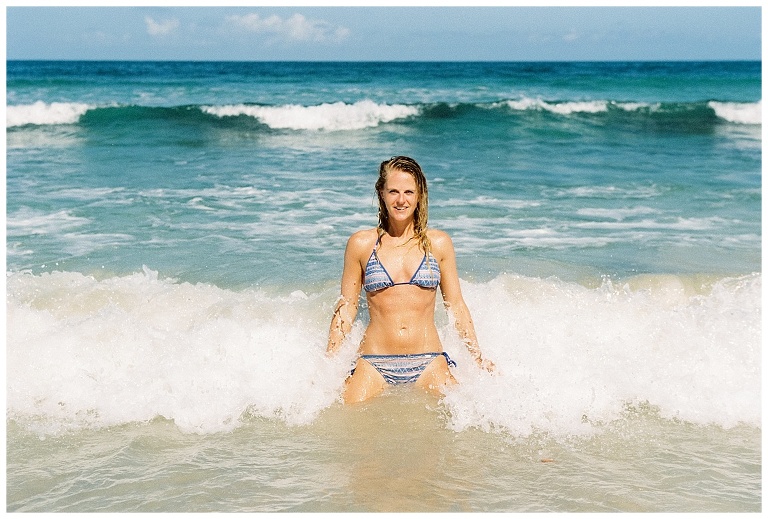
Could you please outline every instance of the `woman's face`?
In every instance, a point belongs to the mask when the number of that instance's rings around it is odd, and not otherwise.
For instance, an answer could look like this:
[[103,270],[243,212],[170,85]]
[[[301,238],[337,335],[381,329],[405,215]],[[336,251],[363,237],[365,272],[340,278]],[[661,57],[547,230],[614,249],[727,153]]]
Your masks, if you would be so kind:
[[406,222],[414,217],[418,202],[418,190],[415,179],[410,173],[397,170],[393,170],[388,173],[382,190],[382,194],[389,217],[391,222]]

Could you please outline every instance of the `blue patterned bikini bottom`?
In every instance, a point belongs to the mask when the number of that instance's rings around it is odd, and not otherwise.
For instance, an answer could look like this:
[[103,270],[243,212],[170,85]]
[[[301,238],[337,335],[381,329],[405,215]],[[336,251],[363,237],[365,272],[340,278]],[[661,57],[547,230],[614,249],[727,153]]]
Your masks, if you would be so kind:
[[[456,366],[456,363],[450,358],[446,352],[426,352],[428,353],[385,355],[361,355],[361,358],[365,360],[373,366],[384,378],[390,384],[402,384],[415,382],[431,362],[440,355],[444,356],[449,366]],[[353,369],[350,374],[355,373]]]

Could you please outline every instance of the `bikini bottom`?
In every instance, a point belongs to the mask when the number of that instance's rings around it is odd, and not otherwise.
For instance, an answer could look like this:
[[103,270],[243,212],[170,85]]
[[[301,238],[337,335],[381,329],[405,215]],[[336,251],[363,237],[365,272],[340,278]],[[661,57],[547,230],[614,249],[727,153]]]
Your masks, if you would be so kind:
[[[361,358],[365,360],[373,366],[384,378],[390,384],[402,384],[415,382],[431,362],[440,355],[444,356],[449,366],[453,367],[457,364],[450,358],[446,352],[426,352],[428,353],[408,354],[382,355],[361,355]],[[353,369],[349,375],[353,374],[355,370]]]

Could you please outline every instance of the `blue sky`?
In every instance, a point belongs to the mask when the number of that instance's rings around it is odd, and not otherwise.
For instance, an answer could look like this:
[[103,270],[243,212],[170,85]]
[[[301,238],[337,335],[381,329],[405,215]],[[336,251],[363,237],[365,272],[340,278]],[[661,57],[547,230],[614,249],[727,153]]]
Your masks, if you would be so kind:
[[343,6],[329,7],[289,6],[264,7],[243,4],[234,7],[132,6],[104,7],[28,7],[12,1],[6,11],[6,59],[167,60],[363,60],[367,61],[448,60],[534,61],[539,60],[761,60],[761,10],[756,2],[742,7],[683,6],[679,7],[525,7],[499,4],[488,7],[449,7],[437,5],[384,7]]

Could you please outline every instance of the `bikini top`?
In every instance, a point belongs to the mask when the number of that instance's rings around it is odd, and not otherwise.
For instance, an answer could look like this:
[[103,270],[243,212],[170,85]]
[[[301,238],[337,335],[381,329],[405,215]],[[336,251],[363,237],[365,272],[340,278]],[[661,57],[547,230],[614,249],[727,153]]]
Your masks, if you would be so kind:
[[398,285],[412,285],[430,289],[435,289],[439,286],[441,277],[440,270],[437,260],[431,255],[425,255],[416,271],[408,282],[403,282],[395,283],[377,256],[376,251],[380,243],[381,237],[379,237],[368,260],[365,271],[364,283],[363,287],[366,292],[372,292]]

